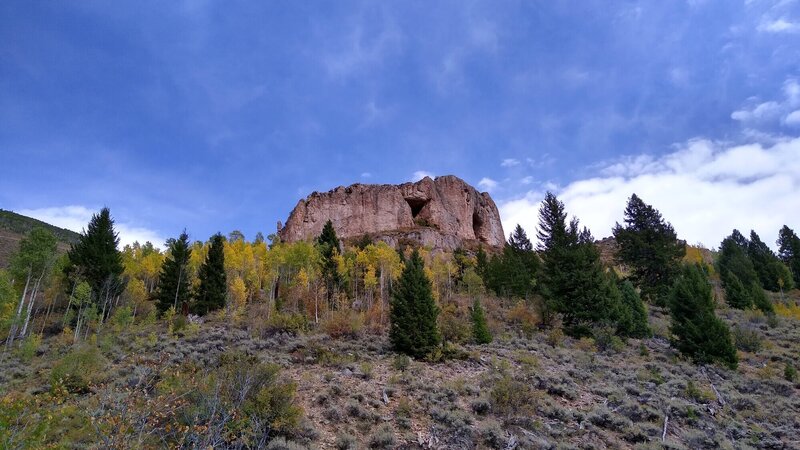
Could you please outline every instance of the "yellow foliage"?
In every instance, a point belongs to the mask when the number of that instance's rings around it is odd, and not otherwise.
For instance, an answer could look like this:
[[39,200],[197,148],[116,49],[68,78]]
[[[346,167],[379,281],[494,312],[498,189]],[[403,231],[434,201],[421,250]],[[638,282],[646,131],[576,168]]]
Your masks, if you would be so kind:
[[780,302],[776,302],[775,307],[775,311],[778,315],[789,318],[792,318],[796,320],[800,320],[800,306],[794,303],[789,304],[785,304]]
[[247,295],[246,287],[244,282],[241,277],[236,276],[230,281],[228,291],[229,289],[229,296],[232,307],[239,309],[244,307],[246,303]]

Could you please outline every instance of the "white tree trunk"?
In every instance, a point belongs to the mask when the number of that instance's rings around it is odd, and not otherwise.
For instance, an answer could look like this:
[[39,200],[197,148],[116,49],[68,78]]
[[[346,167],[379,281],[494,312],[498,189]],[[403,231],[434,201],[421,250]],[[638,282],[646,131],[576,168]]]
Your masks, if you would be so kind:
[[32,270],[29,266],[26,282],[23,293],[18,306],[14,321],[12,323],[11,328],[8,335],[6,343],[6,348],[10,348],[13,343],[18,327],[27,294],[32,274],[31,271]]
[[28,326],[31,318],[33,307],[35,300],[41,281],[44,276],[44,271],[38,279],[32,292],[30,298],[28,305],[27,313],[23,328],[19,336],[21,339],[26,335]]

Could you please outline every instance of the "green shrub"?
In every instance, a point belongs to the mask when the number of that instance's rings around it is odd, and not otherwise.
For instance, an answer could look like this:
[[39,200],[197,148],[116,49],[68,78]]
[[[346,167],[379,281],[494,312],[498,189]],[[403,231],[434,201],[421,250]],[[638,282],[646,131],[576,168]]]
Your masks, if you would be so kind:
[[763,346],[763,339],[760,333],[753,329],[736,326],[733,329],[733,335],[736,347],[740,350],[752,353],[755,353],[761,350]]
[[373,432],[369,437],[368,440],[369,447],[373,449],[387,449],[394,448],[396,443],[396,439],[394,431],[390,425],[384,424]]
[[333,311],[328,318],[324,320],[321,326],[323,331],[333,338],[339,338],[344,337],[353,338],[358,336],[363,328],[364,324],[364,320],[362,315],[352,310],[348,310]]
[[124,329],[130,325],[133,321],[133,315],[132,310],[129,305],[125,305],[116,309],[111,317],[111,321],[114,325],[120,329]]
[[57,392],[63,389],[67,392],[74,393],[83,393],[87,392],[90,385],[98,381],[100,376],[103,372],[107,362],[97,347],[86,345],[77,348],[73,350],[54,365],[51,371],[50,380],[52,389]]
[[337,450],[356,450],[358,447],[356,438],[352,435],[348,433],[342,433],[337,435],[334,445]]
[[559,347],[563,344],[564,338],[565,336],[563,330],[559,327],[552,329],[548,334],[546,340],[548,344],[554,348]]
[[24,339],[21,344],[16,353],[19,358],[25,362],[29,362],[36,354],[38,349],[41,344],[42,340],[42,336],[39,334],[32,334]]
[[267,322],[265,331],[269,334],[280,333],[287,333],[296,335],[304,332],[308,330],[308,321],[304,315],[296,313],[291,313],[273,312],[270,318]]
[[394,357],[392,364],[392,367],[396,370],[403,372],[407,370],[411,363],[411,359],[407,355],[403,354],[399,354]]
[[603,328],[598,328],[593,331],[594,340],[598,348],[602,351],[617,353],[621,352],[624,349],[625,345],[621,338],[616,335],[614,329],[610,327],[601,327]]
[[[209,432],[223,428],[221,434],[226,441],[259,442],[270,436],[281,435],[291,435],[298,431],[303,411],[296,401],[296,383],[281,380],[279,365],[262,363],[256,358],[240,352],[230,352],[220,355],[218,366],[204,373],[190,374],[190,380],[177,380],[173,383],[180,389],[188,390],[189,405],[184,415],[193,419],[189,424]],[[185,386],[196,380],[196,386]],[[197,441],[205,440],[198,437]],[[232,417],[237,420],[227,420]]]
[[787,362],[785,366],[784,373],[784,377],[787,381],[791,382],[795,382],[797,379],[797,371],[794,366],[790,363]]
[[496,413],[509,415],[514,414],[524,414],[532,411],[534,407],[534,402],[535,398],[533,390],[530,384],[515,379],[508,375],[506,375],[495,381],[489,395],[492,410]]

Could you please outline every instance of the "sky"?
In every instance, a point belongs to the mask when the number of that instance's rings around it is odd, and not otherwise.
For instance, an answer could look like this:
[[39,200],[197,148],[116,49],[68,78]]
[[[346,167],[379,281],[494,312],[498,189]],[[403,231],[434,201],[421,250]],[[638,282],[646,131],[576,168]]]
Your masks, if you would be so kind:
[[123,243],[150,240],[158,244],[186,229],[192,239],[204,240],[217,231],[271,234],[302,197],[352,183],[398,183],[450,173],[493,195],[508,234],[518,222],[535,236],[538,203],[549,189],[598,237],[608,236],[632,192],[661,211],[684,240],[714,248],[733,229],[754,230],[771,245],[783,223],[800,231],[800,0],[575,1],[299,2],[185,1],[47,1],[7,0],[0,3],[0,207],[79,231],[100,207],[110,207]]

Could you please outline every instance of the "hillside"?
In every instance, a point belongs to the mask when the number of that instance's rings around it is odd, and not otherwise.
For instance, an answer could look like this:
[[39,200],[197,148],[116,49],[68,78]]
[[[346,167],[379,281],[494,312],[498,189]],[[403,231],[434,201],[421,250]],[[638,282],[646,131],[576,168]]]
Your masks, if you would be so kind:
[[69,244],[77,242],[80,237],[79,233],[66,229],[58,227],[36,219],[18,214],[12,211],[0,209],[0,229],[23,235],[36,227],[42,227],[52,232],[58,241]]
[[0,209],[0,268],[4,268],[8,266],[11,257],[16,251],[19,245],[19,241],[31,230],[36,227],[41,227],[46,229],[53,233],[58,242],[58,250],[65,253],[69,248],[71,244],[78,241],[80,234],[73,231],[58,227],[36,219],[18,214],[14,212]]
[[496,342],[483,346],[464,344],[455,347],[450,358],[441,362],[410,361],[392,352],[385,335],[366,332],[335,338],[321,331],[302,332],[263,318],[263,311],[252,309],[236,318],[215,314],[202,323],[173,329],[160,320],[110,324],[83,346],[73,347],[69,333],[46,338],[36,352],[25,359],[17,352],[0,356],[0,389],[13,393],[0,408],[0,423],[14,413],[13,429],[39,446],[56,443],[70,447],[159,448],[166,443],[179,448],[241,448],[224,437],[249,423],[236,420],[236,411],[253,413],[254,400],[247,400],[239,410],[228,396],[255,397],[243,380],[254,380],[261,369],[274,374],[266,381],[272,400],[262,406],[290,443],[277,438],[268,449],[393,449],[487,449],[624,448],[655,449],[748,448],[787,449],[800,447],[800,384],[784,380],[784,364],[800,352],[800,328],[796,319],[782,317],[773,322],[756,313],[723,308],[717,312],[726,322],[747,331],[737,334],[741,363],[737,370],[694,365],[669,346],[668,317],[659,307],[649,310],[655,337],[619,343],[574,339],[540,331],[529,335],[508,320],[511,306],[497,299],[486,299]]

